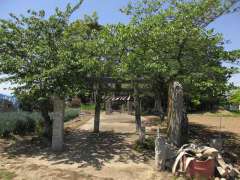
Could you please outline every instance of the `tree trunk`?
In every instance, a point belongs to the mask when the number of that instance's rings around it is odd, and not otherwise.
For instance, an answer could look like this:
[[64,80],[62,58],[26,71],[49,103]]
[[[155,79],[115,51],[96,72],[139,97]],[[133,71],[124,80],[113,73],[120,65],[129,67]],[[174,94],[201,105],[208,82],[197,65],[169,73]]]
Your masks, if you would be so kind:
[[65,105],[65,101],[59,97],[58,96],[54,96],[53,99],[53,107],[54,111],[53,118],[53,124],[52,141],[52,150],[57,151],[61,151],[63,150],[63,146],[64,130],[64,119]]
[[95,90],[96,104],[95,109],[94,124],[94,133],[99,133],[100,123],[100,119],[101,103],[101,95],[99,91],[99,84],[96,84]]
[[134,99],[135,113],[136,129],[137,133],[138,132],[140,131],[142,126],[141,123],[141,110],[140,103],[139,90],[137,85],[135,83],[134,90]]
[[44,120],[44,125],[43,136],[49,138],[47,139],[51,139],[52,135],[52,122],[50,117],[48,113],[49,113],[47,108],[46,107],[46,106],[42,107],[41,108],[41,114]]
[[168,134],[169,138],[176,146],[180,146],[187,142],[188,138],[188,119],[186,114],[185,105],[184,107],[183,89],[181,84],[177,82],[172,82],[169,87],[168,102]]
[[164,120],[164,112],[163,108],[162,99],[159,95],[154,96],[156,97],[155,101],[154,110],[159,116],[161,120]]

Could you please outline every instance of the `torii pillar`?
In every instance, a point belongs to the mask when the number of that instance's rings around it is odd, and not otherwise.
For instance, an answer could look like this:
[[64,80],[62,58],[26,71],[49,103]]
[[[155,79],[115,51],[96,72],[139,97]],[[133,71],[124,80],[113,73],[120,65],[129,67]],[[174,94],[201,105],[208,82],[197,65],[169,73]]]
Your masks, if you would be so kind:
[[130,99],[130,95],[127,100],[127,104],[128,114],[131,115],[133,110],[133,104],[131,100]]
[[106,115],[110,115],[112,112],[111,103],[111,99],[108,99],[106,102],[105,106],[106,110]]

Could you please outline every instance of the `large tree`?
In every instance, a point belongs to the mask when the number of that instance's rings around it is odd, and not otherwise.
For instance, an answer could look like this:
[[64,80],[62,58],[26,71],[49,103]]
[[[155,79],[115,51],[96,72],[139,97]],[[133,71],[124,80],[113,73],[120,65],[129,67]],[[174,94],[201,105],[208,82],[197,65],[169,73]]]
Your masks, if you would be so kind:
[[[204,93],[208,93],[209,98],[213,99],[224,93],[224,90],[227,89],[227,82],[232,72],[232,70],[222,66],[222,62],[228,60],[234,61],[238,57],[236,52],[226,52],[224,49],[224,42],[221,34],[217,33],[212,29],[206,29],[206,26],[216,18],[230,10],[237,1],[232,1],[228,4],[229,1],[225,2],[221,1],[174,1],[168,0],[164,1],[158,0],[143,0],[129,5],[125,10],[126,13],[132,16],[132,20],[130,24],[134,29],[134,34],[137,38],[133,40],[133,42],[128,49],[130,49],[131,64],[137,65],[137,69],[142,65],[144,69],[134,73],[145,79],[156,79],[160,76],[169,86],[169,107],[171,107],[171,99],[173,91],[174,81],[178,81],[182,83],[186,94],[195,94],[195,98]],[[174,110],[169,109],[168,116],[169,118],[173,117]],[[175,126],[174,121],[169,120],[169,129],[175,129],[170,126]],[[186,120],[181,122],[187,123]],[[132,39],[130,35],[128,39]],[[184,126],[180,125],[179,128]]]
[[0,20],[0,41],[1,45],[0,54],[0,62],[1,72],[9,75],[8,79],[19,86],[23,90],[31,92],[44,92],[44,97],[49,97],[53,101],[54,109],[52,145],[52,149],[58,151],[62,150],[63,146],[63,122],[65,102],[65,98],[75,91],[75,89],[79,87],[79,77],[82,67],[81,61],[76,59],[75,52],[71,50],[68,43],[70,41],[66,37],[65,33],[68,28],[70,23],[69,20],[70,15],[82,4],[83,0],[81,0],[76,6],[72,7],[68,5],[65,11],[61,11],[57,8],[54,15],[47,18],[45,16],[45,12],[43,11],[35,12],[30,10],[28,16],[16,16],[11,13],[11,20]]
[[69,42],[75,49],[74,51],[78,52],[80,57],[82,54],[80,53],[84,51],[84,65],[83,69],[85,73],[85,78],[87,88],[93,92],[95,96],[95,104],[94,129],[95,134],[99,132],[100,122],[100,115],[102,100],[102,96],[108,92],[110,84],[109,80],[114,78],[115,67],[117,63],[117,59],[115,57],[116,49],[114,48],[116,43],[114,41],[112,27],[111,25],[107,26],[103,26],[98,23],[98,18],[95,12],[92,16],[85,16],[84,21],[77,21],[72,23],[69,29],[68,33],[71,37],[71,42]]

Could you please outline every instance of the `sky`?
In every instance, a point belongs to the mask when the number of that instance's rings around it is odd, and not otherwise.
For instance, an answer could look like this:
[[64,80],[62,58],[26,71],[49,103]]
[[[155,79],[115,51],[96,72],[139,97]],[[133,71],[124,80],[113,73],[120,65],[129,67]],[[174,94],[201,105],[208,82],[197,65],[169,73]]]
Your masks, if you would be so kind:
[[[95,10],[99,17],[100,24],[107,24],[116,23],[120,22],[125,23],[129,22],[129,18],[120,12],[119,9],[127,5],[130,0],[85,0],[80,8],[72,15],[71,20],[74,20],[78,18],[83,18],[84,14],[91,15]],[[22,14],[26,14],[28,9],[36,10],[45,10],[46,14],[49,15],[53,14],[56,7],[59,7],[60,9],[64,9],[68,3],[74,4],[77,3],[77,0],[0,0],[0,19],[9,19],[9,13],[13,13],[17,15]],[[223,16],[219,18],[208,27],[213,28],[218,32],[222,33],[225,39],[231,42],[225,45],[226,50],[231,50],[240,49],[240,13],[236,14],[230,14]],[[9,89],[11,86],[8,82],[0,85],[0,93],[9,95],[11,92]],[[230,80],[230,82],[234,82],[234,84],[240,86],[240,74],[235,74]]]

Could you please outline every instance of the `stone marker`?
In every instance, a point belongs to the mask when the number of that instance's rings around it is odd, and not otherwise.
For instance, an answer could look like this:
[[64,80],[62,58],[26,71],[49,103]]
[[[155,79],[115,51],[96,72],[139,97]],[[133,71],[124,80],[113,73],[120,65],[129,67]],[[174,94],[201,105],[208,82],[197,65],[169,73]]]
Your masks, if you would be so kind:
[[155,161],[156,169],[160,171],[165,170],[165,167],[167,152],[166,139],[167,138],[161,135],[160,136],[160,132],[158,128],[157,136],[155,140]]
[[64,128],[64,119],[65,105],[65,101],[62,99],[56,96],[54,96],[53,99],[54,112],[53,115],[53,123],[52,140],[52,150],[55,151],[61,151],[63,150],[63,146]]
[[183,146],[182,145],[187,143],[188,139],[188,120],[184,103],[183,89],[182,85],[178,82],[174,82],[169,85],[168,110],[168,136],[171,142],[175,145],[179,147]]

